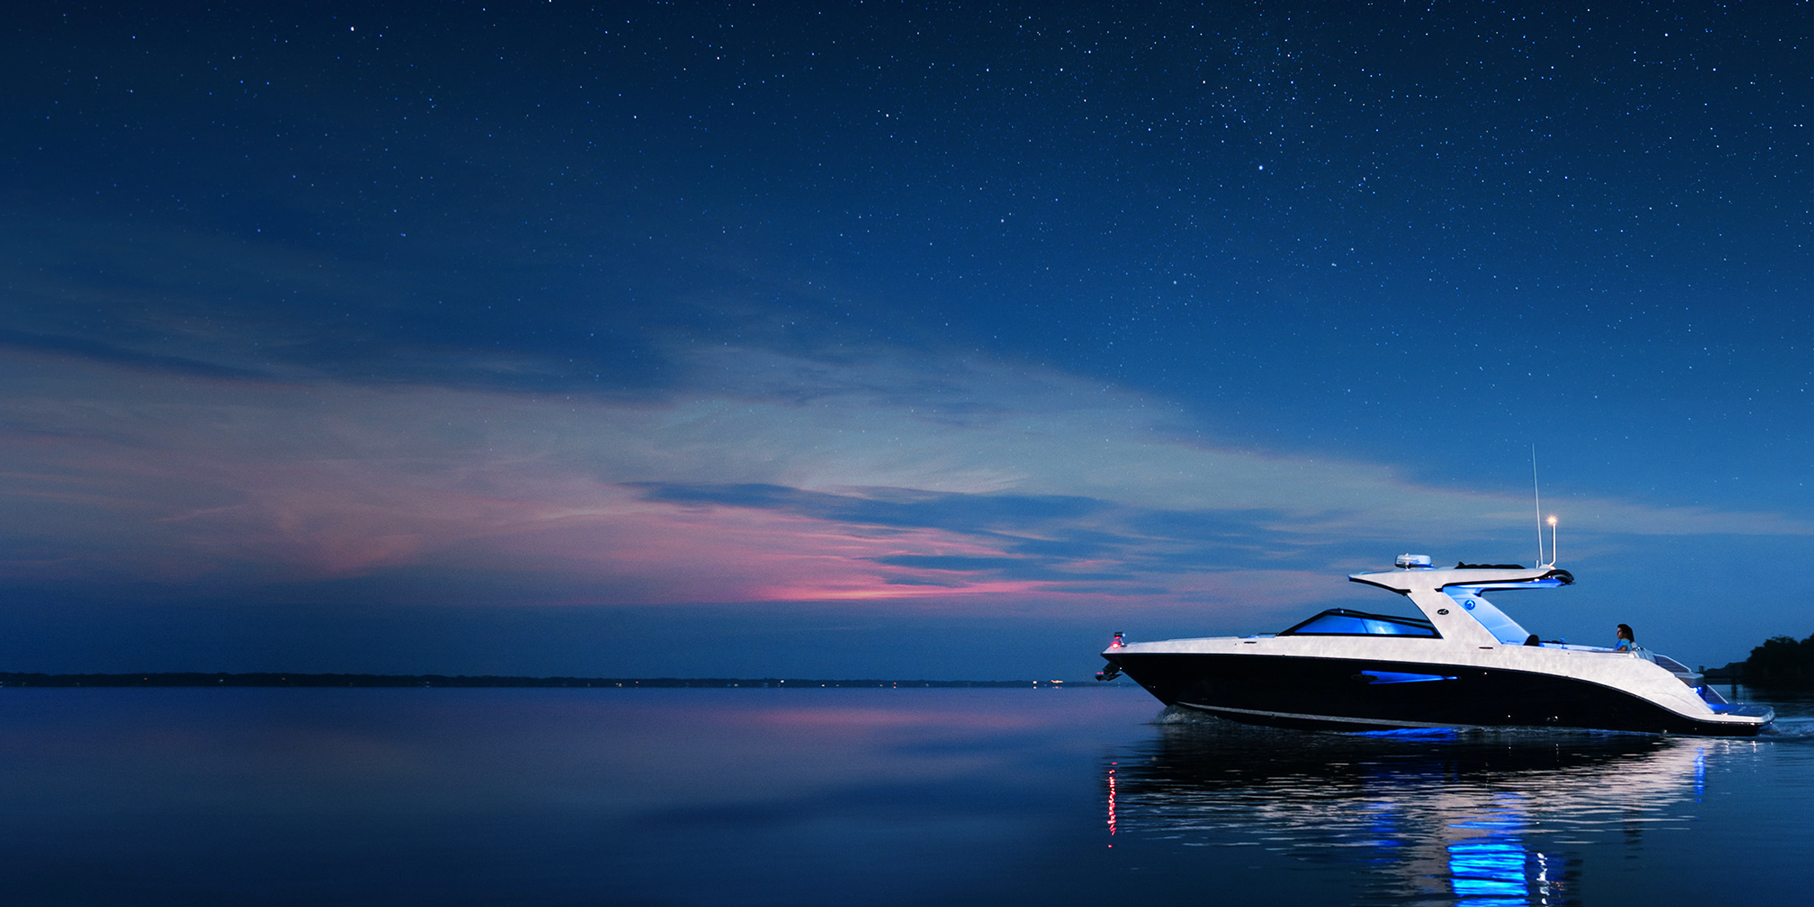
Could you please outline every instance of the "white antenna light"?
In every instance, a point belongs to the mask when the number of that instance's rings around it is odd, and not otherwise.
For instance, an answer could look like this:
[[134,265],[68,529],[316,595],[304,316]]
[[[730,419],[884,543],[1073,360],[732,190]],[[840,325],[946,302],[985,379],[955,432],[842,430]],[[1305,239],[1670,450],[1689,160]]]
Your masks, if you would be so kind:
[[1558,520],[1556,516],[1552,515],[1548,517],[1548,522],[1551,529],[1551,545],[1550,552],[1551,560],[1547,566],[1553,567],[1556,563],[1558,559],[1556,544],[1556,529]]

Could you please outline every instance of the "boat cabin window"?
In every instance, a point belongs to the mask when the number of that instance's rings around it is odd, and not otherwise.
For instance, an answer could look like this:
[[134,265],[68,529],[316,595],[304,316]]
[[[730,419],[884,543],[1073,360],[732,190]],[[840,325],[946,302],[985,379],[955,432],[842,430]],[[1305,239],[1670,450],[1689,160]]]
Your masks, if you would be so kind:
[[1282,636],[1295,635],[1382,635],[1439,638],[1433,625],[1426,619],[1372,614],[1339,608],[1325,611],[1278,634]]

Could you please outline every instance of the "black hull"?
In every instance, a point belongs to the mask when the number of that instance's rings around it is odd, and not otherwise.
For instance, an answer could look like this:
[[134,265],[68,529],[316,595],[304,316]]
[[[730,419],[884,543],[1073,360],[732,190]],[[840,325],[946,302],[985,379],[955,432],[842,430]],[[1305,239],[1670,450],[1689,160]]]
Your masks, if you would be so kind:
[[[1620,690],[1578,679],[1524,671],[1349,659],[1281,656],[1162,653],[1123,653],[1106,657],[1166,705],[1184,705],[1243,722],[1288,727],[1358,731],[1426,727],[1477,726],[1556,727],[1710,736],[1754,736],[1759,725],[1699,721]],[[1426,676],[1440,679],[1389,683],[1362,672]]]

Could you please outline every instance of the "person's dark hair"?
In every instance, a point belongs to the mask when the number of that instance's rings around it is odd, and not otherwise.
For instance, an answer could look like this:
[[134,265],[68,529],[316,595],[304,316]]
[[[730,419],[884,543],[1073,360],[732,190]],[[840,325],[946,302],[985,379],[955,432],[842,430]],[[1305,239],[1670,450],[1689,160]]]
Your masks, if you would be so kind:
[[1635,642],[1635,634],[1629,624],[1621,623],[1616,626],[1623,638]]

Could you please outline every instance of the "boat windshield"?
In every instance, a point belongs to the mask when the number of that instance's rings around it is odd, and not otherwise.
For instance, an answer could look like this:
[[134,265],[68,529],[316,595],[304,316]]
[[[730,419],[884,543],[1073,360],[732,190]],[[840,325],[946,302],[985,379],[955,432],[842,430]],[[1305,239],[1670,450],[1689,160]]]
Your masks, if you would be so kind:
[[1280,633],[1279,636],[1296,635],[1381,635],[1438,638],[1439,634],[1427,619],[1372,614],[1345,609],[1329,609]]

